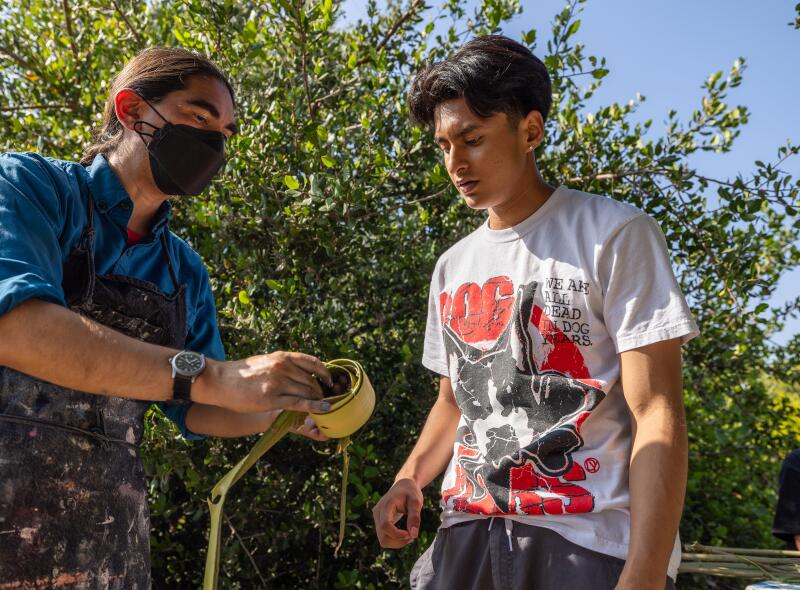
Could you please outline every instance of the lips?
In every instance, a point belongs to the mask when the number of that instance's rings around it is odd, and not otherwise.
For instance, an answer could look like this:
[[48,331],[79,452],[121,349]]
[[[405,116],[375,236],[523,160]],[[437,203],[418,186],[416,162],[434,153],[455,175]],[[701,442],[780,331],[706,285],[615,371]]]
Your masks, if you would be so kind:
[[479,181],[475,180],[463,180],[456,183],[458,188],[462,194],[468,195],[475,191]]

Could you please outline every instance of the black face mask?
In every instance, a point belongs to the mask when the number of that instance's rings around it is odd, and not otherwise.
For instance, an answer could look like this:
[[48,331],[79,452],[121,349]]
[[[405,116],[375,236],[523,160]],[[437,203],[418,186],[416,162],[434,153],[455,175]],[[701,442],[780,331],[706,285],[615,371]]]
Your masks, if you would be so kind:
[[[146,103],[166,122],[160,128],[141,120],[135,122],[133,127],[147,147],[151,169],[155,184],[164,193],[170,195],[198,195],[204,191],[225,162],[224,153],[225,136],[222,132],[199,129],[185,124],[172,124],[155,109],[145,98]],[[141,132],[141,126],[149,126],[155,130],[151,133]],[[145,136],[152,138],[148,144],[144,139]]]

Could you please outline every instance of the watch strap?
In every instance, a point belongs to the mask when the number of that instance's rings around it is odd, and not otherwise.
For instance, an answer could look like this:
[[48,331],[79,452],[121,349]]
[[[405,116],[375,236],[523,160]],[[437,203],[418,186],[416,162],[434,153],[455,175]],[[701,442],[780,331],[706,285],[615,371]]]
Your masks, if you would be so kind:
[[176,374],[173,381],[173,400],[191,401],[191,388],[194,378],[182,376]]

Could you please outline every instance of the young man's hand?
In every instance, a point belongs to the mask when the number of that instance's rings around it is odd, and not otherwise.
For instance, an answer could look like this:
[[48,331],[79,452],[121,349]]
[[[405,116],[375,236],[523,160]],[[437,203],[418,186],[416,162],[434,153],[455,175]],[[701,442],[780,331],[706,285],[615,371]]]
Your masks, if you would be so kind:
[[[419,485],[413,479],[399,479],[380,500],[373,509],[373,515],[376,531],[380,545],[385,548],[402,548],[417,538],[420,525],[420,515],[423,502],[423,495]],[[395,525],[402,516],[407,515],[407,530],[399,529]]]

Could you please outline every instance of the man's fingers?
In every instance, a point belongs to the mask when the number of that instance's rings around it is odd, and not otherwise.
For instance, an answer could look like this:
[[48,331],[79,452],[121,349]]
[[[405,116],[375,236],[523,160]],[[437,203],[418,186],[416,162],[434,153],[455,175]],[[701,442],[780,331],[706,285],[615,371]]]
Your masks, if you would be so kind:
[[413,538],[417,538],[420,525],[422,502],[417,498],[413,497],[409,497],[406,503],[407,511],[407,527],[409,535]]
[[382,508],[377,515],[377,527],[380,533],[381,539],[381,544],[387,547],[398,548],[406,545],[413,538],[408,531],[399,528],[395,526],[405,513],[405,508],[402,497],[388,501]]
[[314,440],[322,442],[329,440],[329,438],[322,433],[311,416],[307,416],[303,425],[296,429],[296,433]]
[[274,382],[273,389],[276,396],[283,396],[285,395],[310,399],[313,400],[319,400],[322,396],[317,393],[310,384],[302,383],[289,379],[285,378]]
[[308,413],[327,413],[331,407],[331,403],[320,400],[315,400],[304,397],[299,397],[292,395],[282,395],[277,398],[279,408]]
[[309,373],[312,373],[320,378],[327,383],[331,385],[332,381],[330,372],[321,360],[314,356],[303,353],[295,352],[289,354],[294,364]]
[[320,399],[323,397],[322,387],[314,375],[302,369],[296,365],[290,365],[286,372],[286,377],[294,382],[309,388],[313,398]]

